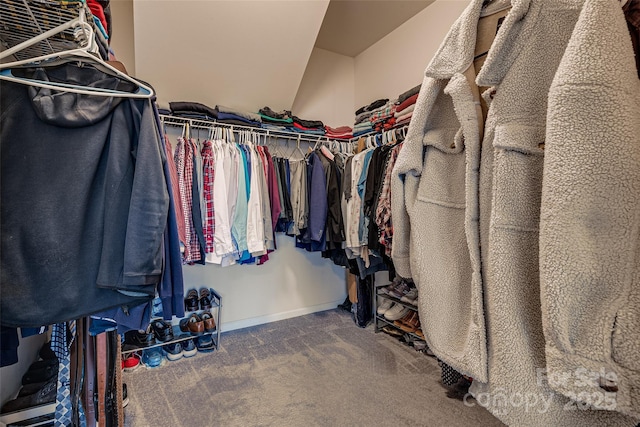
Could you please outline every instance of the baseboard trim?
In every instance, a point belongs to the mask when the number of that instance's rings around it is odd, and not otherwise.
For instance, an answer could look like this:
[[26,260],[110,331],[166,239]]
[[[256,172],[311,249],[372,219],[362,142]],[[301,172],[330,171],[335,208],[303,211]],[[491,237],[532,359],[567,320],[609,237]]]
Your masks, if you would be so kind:
[[335,308],[344,301],[344,299],[340,300],[318,305],[277,313],[235,321],[222,323],[221,330],[222,333],[254,326],[260,325],[313,313],[329,310]]

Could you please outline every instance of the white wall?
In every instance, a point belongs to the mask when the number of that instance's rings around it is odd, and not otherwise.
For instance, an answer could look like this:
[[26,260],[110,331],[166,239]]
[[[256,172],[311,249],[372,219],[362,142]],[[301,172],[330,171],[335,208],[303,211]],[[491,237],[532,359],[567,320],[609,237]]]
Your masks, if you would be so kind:
[[305,119],[320,120],[329,126],[336,127],[353,124],[355,83],[354,76],[354,58],[342,55],[319,48],[314,48],[308,63],[294,102],[292,108],[294,114]]
[[217,104],[249,111],[257,111],[260,107],[269,106],[275,110],[290,109],[292,105],[328,5],[329,0],[299,1],[260,1],[232,0],[198,1],[187,0],[175,1],[135,0],[134,5],[136,76],[154,85],[160,102],[179,101],[197,101],[213,107]]
[[118,0],[110,2],[110,7],[112,18],[112,38],[110,42],[111,47],[114,51],[118,60],[122,62],[125,66],[129,75],[134,76],[136,75],[134,36],[134,19],[133,0]]
[[377,99],[384,98],[394,99],[401,93],[422,82],[425,69],[454,22],[470,2],[470,0],[437,0],[391,33],[363,52],[355,57],[355,99],[354,110]]
[[183,266],[185,293],[192,288],[199,289],[204,286],[213,288],[222,296],[222,332],[334,308],[346,298],[345,270],[332,264],[331,260],[323,259],[319,253],[309,253],[295,247],[293,238],[277,233],[277,250],[269,255],[270,260],[263,265],[237,265],[225,267],[210,264],[206,265]]

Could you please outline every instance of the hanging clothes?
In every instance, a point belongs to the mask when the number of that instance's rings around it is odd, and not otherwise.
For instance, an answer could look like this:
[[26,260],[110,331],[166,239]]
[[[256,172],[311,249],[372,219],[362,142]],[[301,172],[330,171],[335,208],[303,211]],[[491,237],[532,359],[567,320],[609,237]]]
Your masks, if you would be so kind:
[[[5,326],[36,326],[63,322],[114,307],[138,305],[152,299],[163,271],[163,234],[166,227],[169,203],[167,185],[163,173],[161,142],[150,101],[81,95],[32,87],[2,80],[0,84],[1,198],[1,268],[2,296],[0,303],[0,322]],[[54,68],[38,67],[22,69],[27,75],[41,79],[63,81],[72,76],[77,84],[111,80],[113,87],[133,90],[130,85],[90,67],[79,68],[72,62]],[[86,103],[87,107],[77,111],[64,107],[79,102]]]
[[[539,372],[546,367],[539,280],[538,239],[540,203],[542,189],[547,110],[547,94],[558,69],[572,76],[582,76],[560,64],[580,56],[565,53],[582,8],[572,4],[537,0],[492,2],[484,9],[482,0],[471,3],[456,22],[436,55],[427,68],[407,137],[396,163],[391,191],[394,232],[393,260],[400,276],[414,278],[419,290],[419,311],[425,338],[436,356],[460,372],[475,377],[469,391],[478,399],[484,399],[487,409],[508,425],[528,426],[551,425],[575,426],[634,425],[633,421],[619,413],[592,409],[568,411],[573,401],[553,390]],[[467,41],[476,39],[480,17],[495,15],[504,6],[512,6],[498,30],[485,62],[477,76],[473,63],[475,46]],[[512,396],[534,396],[545,401],[544,408],[510,404]],[[476,86],[493,87],[483,94],[489,106],[487,119],[483,121]],[[595,7],[612,8],[616,1],[585,0],[585,11]],[[611,29],[607,24],[597,24],[606,29],[600,36]],[[585,43],[585,52],[591,49],[590,43]],[[591,26],[599,19],[589,19]]]

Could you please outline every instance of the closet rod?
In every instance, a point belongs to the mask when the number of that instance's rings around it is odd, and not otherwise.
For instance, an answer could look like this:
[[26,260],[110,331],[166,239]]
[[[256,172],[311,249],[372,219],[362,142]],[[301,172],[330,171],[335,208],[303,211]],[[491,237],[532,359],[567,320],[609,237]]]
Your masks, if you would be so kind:
[[254,132],[266,136],[272,136],[298,140],[302,142],[312,143],[325,142],[340,142],[353,143],[354,139],[338,139],[330,138],[324,135],[319,135],[315,136],[302,133],[252,127],[204,120],[187,118],[165,115],[160,115],[162,122],[168,125],[182,126],[186,124],[193,128],[208,129],[212,127],[225,127],[233,130]]
[[[280,137],[292,139],[298,139],[305,142],[312,143],[316,143],[320,141],[329,142],[344,142],[354,144],[362,137],[382,134],[382,132],[373,131],[348,139],[342,139],[330,138],[324,135],[312,136],[303,133],[283,131],[222,123],[214,121],[210,121],[199,119],[186,118],[161,114],[160,116],[163,123],[170,125],[181,126],[188,124],[192,127],[206,129],[217,126],[231,128],[235,130],[250,131],[262,134],[262,135]],[[385,130],[386,131],[397,129],[408,129],[408,123],[403,125],[395,126]]]

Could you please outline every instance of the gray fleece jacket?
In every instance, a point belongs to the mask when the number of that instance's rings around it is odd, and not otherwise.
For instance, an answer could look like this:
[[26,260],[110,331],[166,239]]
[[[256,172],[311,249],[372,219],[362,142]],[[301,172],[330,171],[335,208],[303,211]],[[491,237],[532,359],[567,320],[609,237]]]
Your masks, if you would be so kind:
[[548,92],[581,11],[583,0],[513,0],[511,10],[500,28],[477,80],[478,85],[493,87],[483,96],[490,105],[482,138],[471,86],[464,74],[473,60],[478,21],[482,12],[482,0],[472,2],[452,28],[427,70],[405,143],[396,163],[392,185],[392,209],[394,228],[393,260],[399,275],[414,278],[420,292],[419,311],[426,340],[437,356],[458,370],[475,378],[471,390],[477,401],[510,426],[634,426],[634,420],[615,412],[578,408],[566,397],[552,390],[545,375],[545,342],[542,325],[538,260],[539,217],[542,186]]
[[637,78],[631,42],[620,6],[617,1],[587,0],[550,89],[541,212],[540,255],[541,291],[548,377],[552,387],[563,394],[591,405],[640,417],[640,82]]

